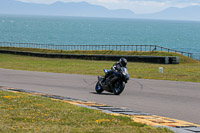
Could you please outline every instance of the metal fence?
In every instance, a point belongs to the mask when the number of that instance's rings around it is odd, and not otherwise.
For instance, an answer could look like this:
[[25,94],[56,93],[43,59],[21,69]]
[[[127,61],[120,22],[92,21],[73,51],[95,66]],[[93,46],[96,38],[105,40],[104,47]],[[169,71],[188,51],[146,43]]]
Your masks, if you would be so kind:
[[200,53],[195,52],[197,53],[192,53],[191,58],[195,59],[200,61]]
[[44,49],[61,50],[106,50],[123,51],[134,51],[147,52],[158,51],[173,52],[181,54],[187,56],[191,58],[194,58],[200,60],[200,54],[199,52],[199,58],[197,53],[197,55],[193,55],[193,53],[180,51],[167,48],[156,45],[62,45],[48,44],[30,43],[20,43],[4,42],[0,42],[0,47],[10,47],[27,48],[35,48]]

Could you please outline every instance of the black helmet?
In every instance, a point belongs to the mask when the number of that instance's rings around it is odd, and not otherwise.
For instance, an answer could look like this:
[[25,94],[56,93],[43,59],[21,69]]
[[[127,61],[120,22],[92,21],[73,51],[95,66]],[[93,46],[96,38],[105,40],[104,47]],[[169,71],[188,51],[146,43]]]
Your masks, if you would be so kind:
[[120,58],[119,62],[122,67],[126,67],[127,63],[127,60],[124,58]]

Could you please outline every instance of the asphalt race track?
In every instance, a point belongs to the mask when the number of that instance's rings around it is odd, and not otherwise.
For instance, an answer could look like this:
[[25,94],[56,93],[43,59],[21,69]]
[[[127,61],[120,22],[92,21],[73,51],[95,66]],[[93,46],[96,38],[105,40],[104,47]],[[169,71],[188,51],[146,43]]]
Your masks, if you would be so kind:
[[200,124],[200,83],[182,82],[170,81],[156,80],[134,79],[130,79],[124,91],[120,96],[116,96],[112,94],[105,92],[102,94],[96,94],[94,88],[97,80],[97,76],[78,75],[72,74],[47,73],[43,72],[38,72],[24,71],[4,69],[0,69],[0,86],[29,90],[51,94],[76,98],[84,100],[91,101],[119,107],[125,107],[131,110],[135,110],[153,114],[163,116]]

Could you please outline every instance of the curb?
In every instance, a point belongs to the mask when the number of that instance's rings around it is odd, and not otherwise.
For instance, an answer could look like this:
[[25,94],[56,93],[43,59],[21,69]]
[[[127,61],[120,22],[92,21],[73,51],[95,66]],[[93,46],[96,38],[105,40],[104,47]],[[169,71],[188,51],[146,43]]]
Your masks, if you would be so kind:
[[120,107],[115,107],[99,103],[87,101],[84,100],[67,97],[62,97],[62,96],[46,94],[38,92],[12,88],[0,87],[0,90],[5,91],[17,92],[22,93],[44,97],[47,97],[55,100],[59,100],[75,105],[88,108],[91,109],[100,110],[105,113],[107,113],[113,115],[119,115],[128,116],[135,122],[137,122],[145,124],[150,126],[167,128],[175,132],[176,133],[200,133],[200,125],[189,122],[184,121],[166,117],[154,115],[152,114],[139,111],[135,111]]

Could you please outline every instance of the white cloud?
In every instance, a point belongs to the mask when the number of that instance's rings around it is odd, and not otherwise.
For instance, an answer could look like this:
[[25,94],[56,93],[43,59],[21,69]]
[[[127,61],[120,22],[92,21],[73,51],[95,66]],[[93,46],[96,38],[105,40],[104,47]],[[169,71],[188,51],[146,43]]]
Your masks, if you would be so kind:
[[200,0],[18,0],[21,1],[26,2],[43,3],[50,4],[57,1],[68,2],[78,2],[85,1],[92,4],[99,5],[103,6],[109,9],[129,9],[136,13],[150,13],[157,12],[169,7],[179,7],[179,8],[196,5],[200,5]]

